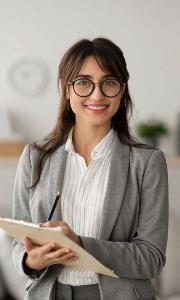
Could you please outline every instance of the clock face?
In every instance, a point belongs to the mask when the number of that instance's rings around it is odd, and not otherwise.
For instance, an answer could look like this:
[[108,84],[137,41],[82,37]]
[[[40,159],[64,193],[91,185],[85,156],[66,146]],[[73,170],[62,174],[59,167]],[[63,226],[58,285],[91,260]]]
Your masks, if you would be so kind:
[[36,96],[40,94],[44,91],[48,84],[49,79],[49,75],[47,66],[42,61],[35,58],[28,57],[24,57],[16,60],[10,67],[8,73],[8,81],[13,88],[18,92],[25,96],[29,96],[31,97]]

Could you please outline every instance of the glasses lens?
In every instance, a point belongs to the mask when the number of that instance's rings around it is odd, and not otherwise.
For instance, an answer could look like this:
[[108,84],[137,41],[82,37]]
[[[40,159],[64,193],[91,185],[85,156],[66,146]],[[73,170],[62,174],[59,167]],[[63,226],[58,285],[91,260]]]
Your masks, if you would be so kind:
[[90,80],[86,79],[79,79],[74,82],[74,89],[76,94],[80,96],[87,96],[92,93],[93,88],[93,84]]
[[120,90],[121,87],[120,82],[115,79],[108,79],[106,80],[101,83],[102,91],[104,94],[105,95],[109,97],[113,97],[119,94]]

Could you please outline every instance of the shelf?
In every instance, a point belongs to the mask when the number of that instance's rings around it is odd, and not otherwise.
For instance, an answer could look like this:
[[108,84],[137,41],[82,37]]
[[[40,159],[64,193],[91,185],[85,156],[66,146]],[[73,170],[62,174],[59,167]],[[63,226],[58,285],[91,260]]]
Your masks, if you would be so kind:
[[17,141],[0,141],[0,159],[3,159],[8,158],[8,159],[12,157],[19,157],[21,153],[24,148],[25,144],[21,142]]
[[168,156],[170,155],[166,156],[167,164],[168,167],[171,168],[180,168],[180,156]]

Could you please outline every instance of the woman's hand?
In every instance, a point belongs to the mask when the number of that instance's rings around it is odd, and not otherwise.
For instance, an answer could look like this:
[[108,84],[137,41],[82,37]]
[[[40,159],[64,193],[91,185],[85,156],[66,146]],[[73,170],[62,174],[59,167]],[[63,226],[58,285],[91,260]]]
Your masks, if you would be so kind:
[[30,239],[28,237],[24,237],[23,241],[27,254],[28,254],[25,262],[27,266],[31,269],[38,270],[38,271],[48,266],[56,264],[62,264],[63,262],[67,262],[74,261],[78,258],[74,252],[67,248],[61,247],[60,247],[53,242],[48,243],[42,246],[40,246],[36,244]]
[[[26,236],[23,241],[24,243],[25,248],[28,255],[25,262],[28,267],[35,270],[40,270],[48,266],[56,264],[62,264],[63,262],[67,262],[74,261],[78,258],[74,252],[66,247],[60,247],[53,242],[40,246],[36,244],[30,239]],[[40,225],[43,227],[55,227],[60,226],[64,234],[74,241],[75,242],[82,247],[83,247],[82,241],[81,240],[79,236],[74,233],[74,232],[65,222],[61,221],[49,221]]]
[[49,221],[41,225],[44,227],[55,227],[60,226],[64,234],[67,236],[80,246],[83,247],[83,244],[79,236],[75,234],[73,230],[68,226],[68,224],[63,221]]

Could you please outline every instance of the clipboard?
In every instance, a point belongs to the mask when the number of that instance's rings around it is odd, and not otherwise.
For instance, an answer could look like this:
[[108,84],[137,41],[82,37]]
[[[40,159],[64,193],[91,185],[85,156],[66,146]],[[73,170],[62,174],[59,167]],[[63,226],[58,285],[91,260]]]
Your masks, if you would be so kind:
[[7,218],[0,218],[0,227],[7,232],[7,234],[20,241],[21,241],[25,235],[31,239],[39,245],[43,245],[51,241],[53,241],[61,247],[67,247],[73,250],[78,256],[78,260],[71,262],[65,262],[62,264],[78,269],[82,269],[91,271],[116,278],[120,278],[111,270],[98,261],[95,257],[90,254],[76,243],[65,235],[63,233],[60,227],[55,227],[45,228],[35,224],[28,222],[21,221]]

